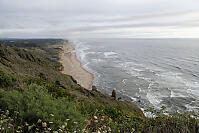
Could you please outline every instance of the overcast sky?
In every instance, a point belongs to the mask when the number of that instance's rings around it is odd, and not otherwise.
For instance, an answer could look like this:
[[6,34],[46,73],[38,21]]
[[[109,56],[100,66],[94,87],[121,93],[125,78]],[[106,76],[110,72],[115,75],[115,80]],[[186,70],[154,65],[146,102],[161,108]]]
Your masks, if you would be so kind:
[[41,38],[50,37],[72,38],[87,37],[91,38],[106,37],[115,38],[113,37],[134,38],[199,38],[199,0],[0,0],[0,37],[20,37],[18,38],[26,37],[30,38],[43,37]]

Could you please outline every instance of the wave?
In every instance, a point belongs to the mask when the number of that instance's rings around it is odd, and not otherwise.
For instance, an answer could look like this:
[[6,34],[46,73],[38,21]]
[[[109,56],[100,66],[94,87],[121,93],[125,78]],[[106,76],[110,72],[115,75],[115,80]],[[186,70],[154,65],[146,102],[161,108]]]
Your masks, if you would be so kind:
[[[93,42],[85,42],[78,42],[76,49],[77,54],[81,61],[85,66],[88,71],[94,74],[94,84],[99,87],[102,91],[106,92],[111,93],[109,88],[113,88],[118,87],[117,91],[119,91],[124,96],[133,98],[130,100],[135,101],[134,97],[142,101],[137,104],[151,104],[155,106],[160,106],[164,104],[171,107],[177,106],[178,100],[174,103],[171,102],[179,97],[183,97],[185,99],[189,97],[193,97],[194,99],[198,99],[197,95],[199,95],[199,83],[196,81],[199,81],[199,75],[197,67],[195,64],[198,65],[198,58],[195,58],[188,56],[184,54],[176,53],[174,54],[169,51],[170,46],[161,46],[169,49],[162,49],[165,50],[161,54],[157,48],[160,46],[153,46],[151,43],[151,46],[155,52],[154,53],[142,46],[135,43],[134,45],[128,45],[128,47],[124,47],[119,44],[118,45],[114,43],[114,46],[112,46],[111,41],[107,43],[105,41],[102,43],[97,41]],[[110,80],[115,81],[112,83],[106,82]],[[196,54],[193,53],[195,57]]]
[[86,56],[86,55],[89,53],[85,51],[90,49],[88,45],[81,45],[84,43],[77,43],[76,48],[75,46],[76,53],[78,57],[81,61],[84,61]]
[[101,59],[92,59],[92,61],[96,63],[103,62],[105,60]]
[[159,107],[159,103],[160,104],[162,100],[160,99],[152,93],[148,92],[146,96],[149,101],[153,106],[158,107]]
[[106,58],[116,58],[118,54],[118,53],[112,51],[110,52],[104,52],[105,59]]
[[88,50],[92,49],[91,48],[90,46],[86,44],[86,42],[79,41],[75,40],[77,41],[73,41],[73,45],[75,48],[75,50],[74,50],[78,60],[80,61],[83,68],[89,72],[93,74],[94,71],[89,66],[91,62],[89,62],[87,55],[89,54]]

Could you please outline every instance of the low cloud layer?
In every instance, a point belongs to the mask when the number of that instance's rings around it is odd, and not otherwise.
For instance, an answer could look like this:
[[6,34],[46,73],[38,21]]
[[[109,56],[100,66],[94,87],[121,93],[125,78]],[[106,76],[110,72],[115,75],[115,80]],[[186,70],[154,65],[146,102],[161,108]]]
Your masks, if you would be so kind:
[[51,37],[71,38],[82,37],[96,38],[99,37],[124,37],[147,38],[197,38],[199,31],[199,0],[174,0],[170,2],[167,0],[138,0],[140,1],[132,0],[103,0],[99,1],[89,0],[21,0],[0,0],[0,15],[1,19],[0,24],[0,37],[8,37],[31,38],[42,37],[40,38]]

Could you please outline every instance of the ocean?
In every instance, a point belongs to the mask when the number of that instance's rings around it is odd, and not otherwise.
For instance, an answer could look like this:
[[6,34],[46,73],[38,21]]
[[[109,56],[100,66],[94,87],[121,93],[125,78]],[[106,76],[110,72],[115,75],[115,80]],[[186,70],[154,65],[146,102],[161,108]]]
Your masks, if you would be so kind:
[[103,93],[111,94],[112,90],[115,89],[117,93],[117,97],[121,97],[121,99],[131,101],[136,104],[141,108],[152,107],[158,109],[162,106],[166,106],[168,111],[173,111],[198,110],[199,108],[199,39],[104,39],[84,39],[72,40],[76,50],[77,57],[81,62],[83,67],[94,75],[94,80],[93,84]]

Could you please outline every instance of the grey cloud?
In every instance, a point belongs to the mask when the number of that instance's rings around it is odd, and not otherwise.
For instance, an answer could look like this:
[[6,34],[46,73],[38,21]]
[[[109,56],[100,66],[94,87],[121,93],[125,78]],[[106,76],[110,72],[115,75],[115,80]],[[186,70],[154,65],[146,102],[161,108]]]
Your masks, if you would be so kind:
[[132,21],[143,20],[150,19],[161,18],[159,19],[163,18],[167,18],[176,17],[184,16],[184,17],[191,14],[199,14],[199,10],[195,10],[193,11],[188,11],[176,12],[160,13],[154,14],[140,15],[125,17],[108,18],[104,19],[98,18],[99,19],[94,18],[96,19],[88,18],[91,20],[86,19],[88,20],[83,19],[85,20],[80,20],[84,22],[84,21],[87,22],[109,22],[124,21]]
[[[80,36],[90,35],[94,33],[98,34],[100,37],[109,35],[116,36],[128,34],[122,30],[127,29],[137,29],[137,34],[131,36],[143,35],[155,33],[153,29],[168,29],[164,34],[168,34],[171,29],[185,30],[185,28],[192,28],[193,32],[198,31],[199,8],[198,9],[199,1],[197,0],[175,0],[171,1],[165,0],[141,0],[137,1],[131,0],[102,0],[98,1],[90,0],[22,0],[0,0],[0,15],[1,19],[0,24],[0,37],[18,36],[23,37],[31,36],[34,37],[42,36],[44,37],[48,36],[53,37]],[[143,31],[143,28],[149,28],[153,30],[150,31]]]
[[115,25],[99,26],[91,26],[81,27],[73,29],[66,30],[66,32],[70,33],[71,31],[71,33],[76,32],[93,32],[105,30],[116,29],[127,29],[134,28],[151,27],[149,28],[156,27],[167,27],[178,28],[187,27],[185,28],[190,27],[199,27],[199,23],[195,23],[195,24],[187,22],[169,22],[161,23],[155,22],[153,23],[146,23],[130,24],[123,24]]

